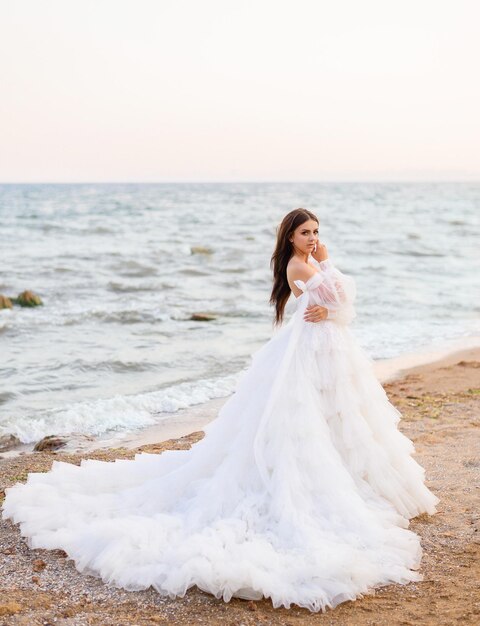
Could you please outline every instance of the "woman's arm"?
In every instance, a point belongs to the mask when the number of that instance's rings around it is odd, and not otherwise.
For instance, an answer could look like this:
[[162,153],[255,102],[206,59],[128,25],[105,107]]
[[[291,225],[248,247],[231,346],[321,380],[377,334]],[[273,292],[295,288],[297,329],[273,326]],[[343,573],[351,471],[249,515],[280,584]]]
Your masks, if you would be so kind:
[[355,310],[353,304],[356,297],[356,286],[353,278],[344,274],[334,266],[331,260],[327,256],[320,261],[314,257],[312,252],[312,260],[314,265],[321,271],[324,278],[321,284],[315,290],[316,301],[329,310],[327,319],[337,321],[344,324],[350,323],[356,316]]

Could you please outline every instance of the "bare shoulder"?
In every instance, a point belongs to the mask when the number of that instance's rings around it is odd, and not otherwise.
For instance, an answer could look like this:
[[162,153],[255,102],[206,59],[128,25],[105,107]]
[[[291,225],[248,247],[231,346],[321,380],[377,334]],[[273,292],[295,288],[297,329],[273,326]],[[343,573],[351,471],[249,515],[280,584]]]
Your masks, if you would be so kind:
[[296,259],[292,259],[288,262],[286,271],[287,273],[287,278],[289,282],[296,280],[301,280],[305,281],[309,279],[312,275],[316,273],[315,268],[311,265],[307,263],[300,261]]
[[317,273],[313,266],[307,263],[292,258],[288,263],[286,271],[287,275],[287,280],[289,284],[291,290],[296,294],[300,291],[294,284],[294,280],[300,280],[305,282],[312,276]]

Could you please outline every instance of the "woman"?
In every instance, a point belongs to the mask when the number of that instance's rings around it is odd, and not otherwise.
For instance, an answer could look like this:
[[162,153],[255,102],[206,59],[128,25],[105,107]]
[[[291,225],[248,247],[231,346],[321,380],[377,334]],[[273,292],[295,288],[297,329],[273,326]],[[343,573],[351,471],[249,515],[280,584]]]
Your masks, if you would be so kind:
[[401,414],[390,404],[373,371],[373,362],[362,350],[347,326],[354,316],[355,282],[335,268],[318,239],[318,220],[309,210],[297,209],[285,216],[278,230],[276,248],[272,258],[274,282],[270,301],[275,305],[277,326],[282,321],[285,304],[292,290],[297,308],[288,323],[277,330],[269,341],[253,354],[251,363],[215,419],[205,427],[205,437],[188,450],[136,454],[135,459],[110,462],[83,460],[81,466],[55,461],[49,473],[30,473],[26,482],[7,489],[2,515],[18,523],[31,548],[64,549],[79,571],[102,578],[108,584],[132,591],[153,587],[162,595],[181,596],[194,585],[228,602],[232,596],[249,599],[271,598],[274,607],[297,605],[316,611],[334,607],[381,585],[421,580],[418,570],[421,556],[420,538],[408,528],[409,519],[423,512],[433,514],[438,500],[424,485],[424,470],[412,459],[413,443],[396,428]]

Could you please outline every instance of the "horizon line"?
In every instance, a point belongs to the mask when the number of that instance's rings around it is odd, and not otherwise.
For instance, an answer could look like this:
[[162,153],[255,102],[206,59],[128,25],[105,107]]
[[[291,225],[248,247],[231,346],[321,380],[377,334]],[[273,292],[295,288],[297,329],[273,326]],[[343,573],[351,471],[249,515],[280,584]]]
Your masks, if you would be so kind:
[[53,180],[37,181],[0,181],[0,185],[76,185],[98,184],[110,185],[117,184],[135,185],[190,184],[296,184],[300,183],[319,184],[328,184],[349,183],[353,184],[366,183],[474,183],[480,183],[480,174],[478,178],[439,179],[435,178],[415,179],[404,178],[380,179],[357,179],[353,178],[343,179],[332,179],[316,180],[308,179],[286,180],[271,180],[267,179],[257,180],[189,180],[187,179],[181,180],[99,180],[57,181]]

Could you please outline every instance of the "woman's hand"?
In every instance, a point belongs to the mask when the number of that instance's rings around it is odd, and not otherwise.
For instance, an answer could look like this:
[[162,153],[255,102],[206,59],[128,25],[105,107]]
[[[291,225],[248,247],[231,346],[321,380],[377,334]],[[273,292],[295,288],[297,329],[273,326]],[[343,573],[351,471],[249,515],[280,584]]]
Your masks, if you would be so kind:
[[327,319],[328,313],[328,309],[320,305],[308,305],[305,310],[304,315],[304,321],[315,322],[321,321]]
[[326,247],[325,244],[318,242],[311,253],[313,258],[318,262],[322,262],[328,258],[328,252]]

